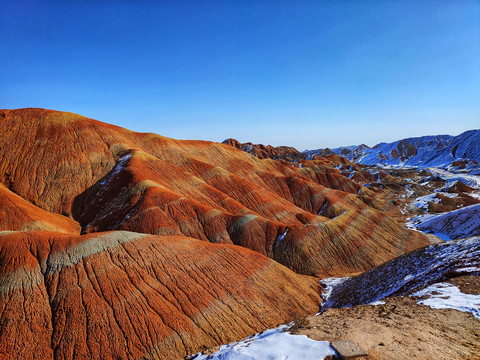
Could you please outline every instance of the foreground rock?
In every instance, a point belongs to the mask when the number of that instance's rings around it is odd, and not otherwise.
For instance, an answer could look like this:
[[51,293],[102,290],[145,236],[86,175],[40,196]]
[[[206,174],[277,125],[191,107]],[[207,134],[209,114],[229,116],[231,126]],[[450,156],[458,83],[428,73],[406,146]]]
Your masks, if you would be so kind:
[[46,232],[14,232],[0,234],[0,357],[11,359],[145,358],[176,359],[209,347],[241,339],[251,334],[317,311],[319,304],[318,285],[316,279],[296,274],[285,267],[251,250],[230,245],[212,244],[183,236],[164,237],[127,232],[114,232],[77,236]]

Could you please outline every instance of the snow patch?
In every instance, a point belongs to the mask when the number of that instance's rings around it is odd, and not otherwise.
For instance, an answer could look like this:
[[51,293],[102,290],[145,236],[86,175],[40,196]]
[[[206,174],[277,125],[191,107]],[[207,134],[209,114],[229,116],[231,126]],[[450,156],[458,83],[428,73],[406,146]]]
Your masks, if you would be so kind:
[[218,352],[208,355],[198,355],[193,359],[198,360],[262,360],[266,359],[271,360],[292,360],[296,359],[307,360],[312,360],[323,359],[329,355],[335,355],[335,351],[327,341],[316,341],[311,339],[304,335],[293,335],[285,331],[288,327],[284,325],[278,328],[268,330],[262,333],[257,334],[242,341],[222,346]]
[[317,214],[318,215],[322,215],[323,213],[327,208],[329,204],[329,201],[327,200],[323,202],[320,209]]
[[340,214],[330,219],[331,220],[333,220],[347,213],[348,212],[350,211],[348,210],[343,211],[341,214]]
[[284,240],[285,236],[286,236],[289,229],[288,226],[285,231],[280,235],[278,236],[274,242],[274,248],[276,249],[281,241]]
[[440,201],[440,199],[436,197],[436,193],[431,194],[427,195],[418,198],[415,200],[414,205],[418,208],[427,212],[429,203],[433,202],[435,203],[439,203]]
[[370,305],[375,306],[379,305],[383,305],[387,303],[386,302],[381,300],[377,301],[367,304]]
[[107,179],[103,180],[100,184],[100,185],[104,185],[107,183],[120,172],[125,168],[129,159],[131,158],[132,154],[130,153],[121,157],[118,162],[109,174]]
[[320,295],[321,295],[322,303],[326,306],[328,302],[334,288],[349,279],[351,278],[347,276],[348,277],[335,277],[322,279],[319,283],[323,289],[323,290]]
[[455,286],[449,283],[438,283],[427,287],[411,295],[412,296],[419,297],[428,296],[429,298],[420,300],[416,303],[430,306],[431,308],[438,309],[448,309],[446,308],[454,309],[465,312],[471,312],[476,318],[480,319],[480,295],[464,294]]
[[476,204],[468,206],[449,212],[438,214],[419,215],[411,218],[407,224],[408,227],[428,233],[434,234],[443,240],[446,241],[453,239],[476,236],[480,235],[480,204]]

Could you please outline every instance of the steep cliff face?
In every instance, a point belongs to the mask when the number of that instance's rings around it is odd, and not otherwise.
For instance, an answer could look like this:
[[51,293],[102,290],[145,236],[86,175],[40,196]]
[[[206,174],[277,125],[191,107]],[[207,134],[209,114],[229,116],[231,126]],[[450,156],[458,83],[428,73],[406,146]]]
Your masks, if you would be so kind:
[[147,358],[176,359],[212,346],[239,339],[248,335],[318,310],[319,302],[318,285],[315,279],[298,275],[279,264],[251,250],[229,245],[212,244],[183,236],[164,237],[125,232],[113,232],[79,236],[47,232],[14,232],[0,234],[0,308],[0,357],[21,359],[128,358]]

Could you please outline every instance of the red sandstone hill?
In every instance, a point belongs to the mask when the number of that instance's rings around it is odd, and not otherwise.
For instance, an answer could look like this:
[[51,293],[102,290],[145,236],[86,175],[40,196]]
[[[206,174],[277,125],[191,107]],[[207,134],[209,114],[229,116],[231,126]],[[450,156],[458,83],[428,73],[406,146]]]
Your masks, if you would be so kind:
[[114,232],[77,236],[46,232],[14,232],[0,235],[0,354],[0,358],[31,359],[140,359],[176,359],[212,346],[237,340],[251,334],[304,315],[318,311],[319,299],[318,283],[314,278],[304,277],[257,253],[244,248],[203,242],[183,236],[164,237],[124,232]]
[[422,234],[406,229],[393,219],[399,212],[389,191],[363,187],[323,161],[306,161],[301,168],[270,159],[260,159],[228,145],[210,142],[176,140],[153,134],[137,133],[74,114],[41,109],[0,110],[0,201],[4,208],[0,214],[1,226],[0,241],[0,354],[14,354],[13,358],[97,358],[100,354],[106,358],[175,358],[248,335],[305,314],[315,312],[320,302],[315,279],[297,273],[322,277],[361,272],[429,242]]

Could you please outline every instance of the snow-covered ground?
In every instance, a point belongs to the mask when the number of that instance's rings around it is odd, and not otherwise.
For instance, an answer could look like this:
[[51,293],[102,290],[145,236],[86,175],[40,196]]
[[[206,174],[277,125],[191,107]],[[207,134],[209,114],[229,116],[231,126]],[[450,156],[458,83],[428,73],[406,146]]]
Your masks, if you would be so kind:
[[480,176],[475,175],[461,174],[453,173],[442,169],[429,167],[428,169],[432,174],[440,177],[449,183],[453,183],[457,181],[461,181],[470,186],[475,188],[480,189]]
[[427,305],[435,309],[444,309],[449,308],[472,313],[476,318],[480,319],[480,295],[466,294],[462,293],[457,287],[449,283],[438,283],[427,287],[411,295],[417,297],[428,297],[425,299],[420,300],[416,303]]
[[198,360],[301,360],[320,360],[329,355],[335,355],[335,351],[327,341],[316,341],[311,339],[304,335],[293,335],[284,331],[289,327],[283,324],[283,326],[260,333],[239,342],[221,346],[218,352],[208,355],[199,354],[193,359]]

